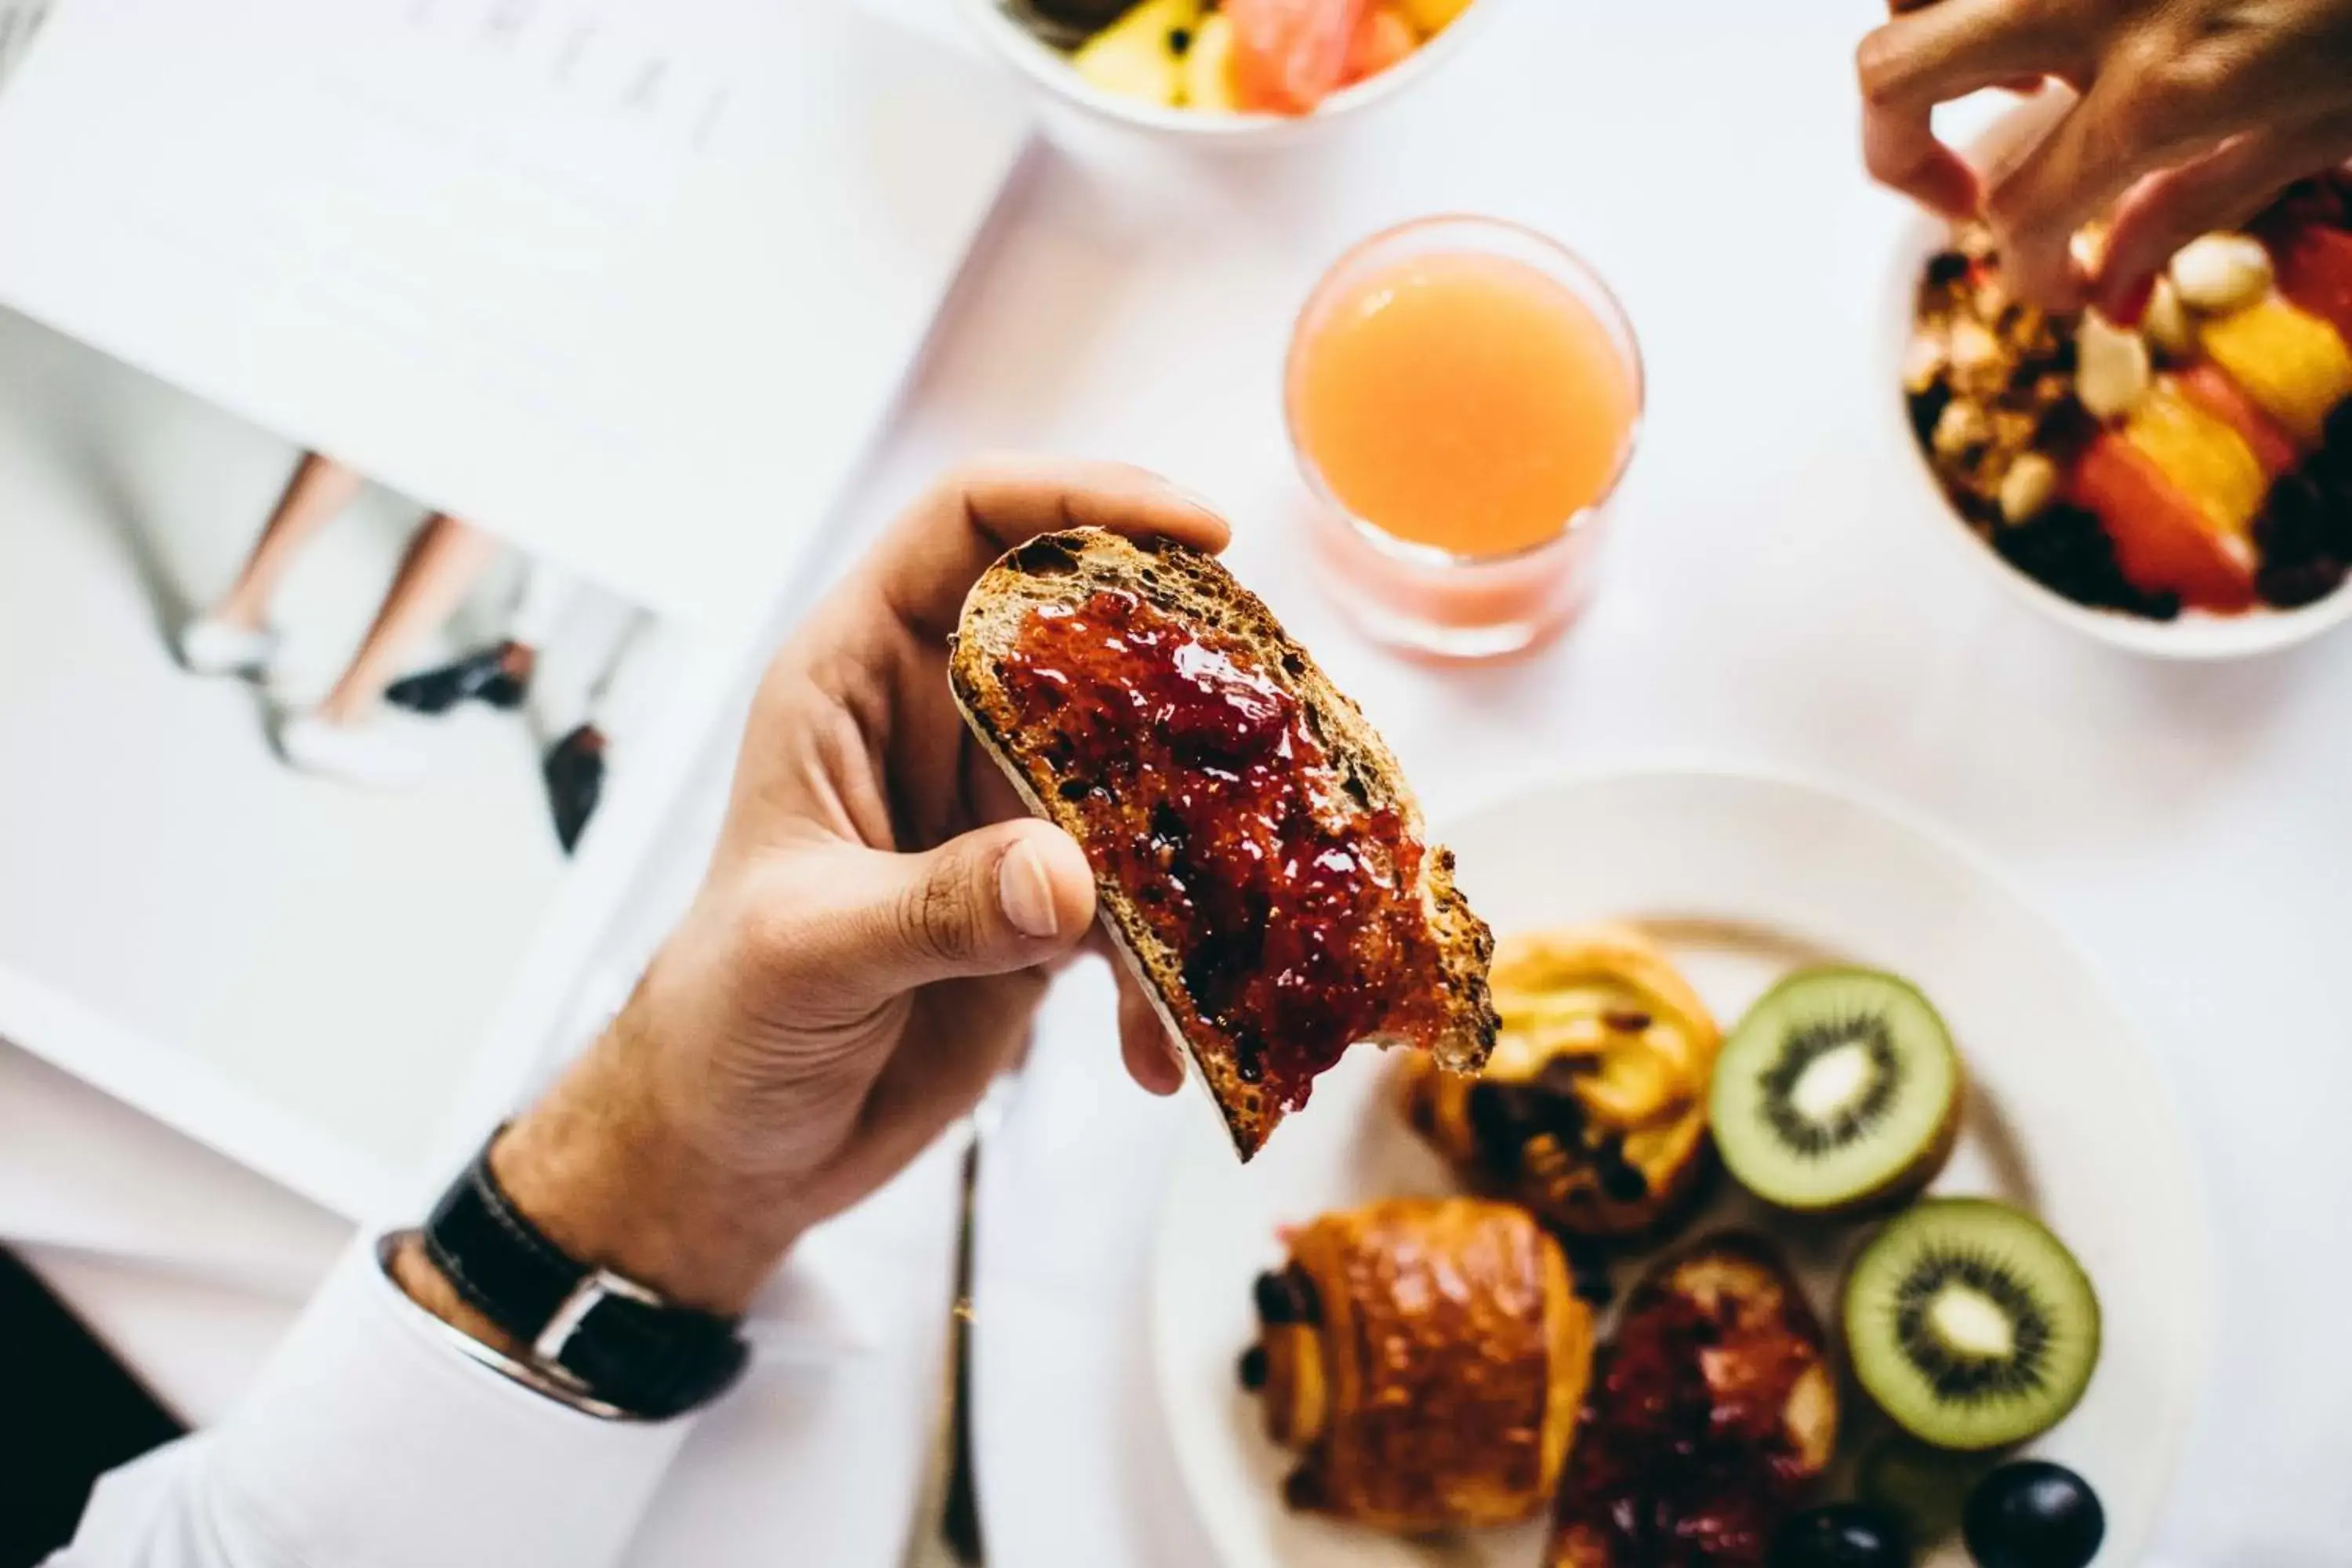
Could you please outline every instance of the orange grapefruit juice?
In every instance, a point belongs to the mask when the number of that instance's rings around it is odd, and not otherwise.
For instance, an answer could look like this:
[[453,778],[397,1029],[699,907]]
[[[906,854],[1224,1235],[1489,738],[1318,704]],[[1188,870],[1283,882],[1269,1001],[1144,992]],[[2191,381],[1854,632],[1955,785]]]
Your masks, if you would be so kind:
[[1289,392],[1296,439],[1334,499],[1351,514],[1393,538],[1465,557],[1498,557],[1528,550],[1560,536],[1577,514],[1605,498],[1622,466],[1639,409],[1640,393],[1630,357],[1592,307],[1560,281],[1524,260],[1469,249],[1412,254],[1351,280],[1311,314],[1296,344]]

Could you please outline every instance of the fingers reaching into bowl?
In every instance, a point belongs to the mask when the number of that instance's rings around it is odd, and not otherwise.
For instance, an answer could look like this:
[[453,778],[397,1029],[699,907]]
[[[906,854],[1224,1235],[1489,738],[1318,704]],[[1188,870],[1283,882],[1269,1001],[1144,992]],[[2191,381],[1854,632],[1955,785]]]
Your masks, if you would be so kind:
[[[1896,5],[1896,15],[1864,40],[1856,58],[1864,104],[1864,156],[1873,176],[1952,216],[1980,211],[1993,223],[2017,288],[2047,306],[2068,309],[2095,302],[2128,315],[2151,273],[2189,237],[2244,220],[2291,182],[2352,157],[2352,0],[2278,0],[2257,7],[2224,0],[1935,0]],[[1936,138],[1929,119],[1936,106],[1979,89],[2048,77],[2066,81],[2078,95],[2012,166],[1988,176]],[[2101,256],[2089,259],[2072,246],[2076,231],[2112,208],[2115,226]]]

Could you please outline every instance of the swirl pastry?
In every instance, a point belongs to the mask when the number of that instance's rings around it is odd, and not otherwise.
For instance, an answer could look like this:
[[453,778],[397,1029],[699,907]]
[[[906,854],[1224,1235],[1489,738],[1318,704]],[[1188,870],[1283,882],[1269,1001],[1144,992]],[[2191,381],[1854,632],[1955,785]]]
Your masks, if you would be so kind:
[[1256,1282],[1262,1339],[1243,1359],[1243,1382],[1259,1390],[1268,1435],[1301,1458],[1285,1489],[1289,1504],[1401,1534],[1507,1523],[1540,1515],[1551,1499],[1566,1458],[1588,1379],[1594,1337],[1591,1310],[1576,1295],[1559,1245],[1519,1207],[1469,1198],[1402,1198],[1327,1215],[1294,1233],[1288,1267]]
[[1501,942],[1490,979],[1502,1028],[1486,1067],[1475,1079],[1446,1074],[1426,1060],[1406,1058],[1401,1066],[1401,1093],[1407,1120],[1473,1186],[1519,1201],[1567,1235],[1621,1237],[1653,1230],[1671,1216],[1709,1166],[1706,1096],[1721,1035],[1703,1002],[1655,946],[1632,928],[1609,925],[1517,934]]
[[1838,1399],[1821,1327],[1787,1268],[1764,1243],[1750,1237],[1717,1237],[1657,1266],[1630,1297],[1613,1339],[1600,1359],[1571,1467],[1560,1492],[1548,1568],[1761,1568],[1773,1534],[1808,1483],[1828,1466],[1837,1437]]

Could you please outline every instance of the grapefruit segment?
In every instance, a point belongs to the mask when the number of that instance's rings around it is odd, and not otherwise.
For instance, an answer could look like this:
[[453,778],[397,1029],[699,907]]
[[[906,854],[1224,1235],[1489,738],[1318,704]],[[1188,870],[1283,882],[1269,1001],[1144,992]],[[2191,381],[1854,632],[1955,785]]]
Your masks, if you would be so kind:
[[2098,516],[2113,540],[2121,571],[2144,594],[2176,593],[2184,604],[2219,612],[2242,611],[2254,605],[2254,552],[2245,540],[2212,528],[2202,510],[2167,478],[2163,470],[2136,445],[2116,431],[2103,431],[2083,450],[2067,476],[2068,500]]
[[1419,47],[1420,36],[1402,12],[1390,4],[1376,4],[1364,10],[1350,42],[1342,75],[1343,85],[1350,85],[1383,72],[1409,58]]
[[1350,49],[1366,7],[1366,0],[1225,0],[1223,11],[1233,23],[1234,40],[1234,83],[1240,102],[1248,110],[1298,115],[1310,112],[1344,82]]

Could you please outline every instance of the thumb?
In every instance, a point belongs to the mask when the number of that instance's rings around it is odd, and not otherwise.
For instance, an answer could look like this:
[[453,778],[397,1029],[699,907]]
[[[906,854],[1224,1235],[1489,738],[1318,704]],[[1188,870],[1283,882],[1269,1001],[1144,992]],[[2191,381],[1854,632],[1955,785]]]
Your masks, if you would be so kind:
[[1044,821],[1024,820],[981,828],[920,855],[861,850],[841,866],[831,903],[839,915],[829,956],[838,967],[837,984],[879,1002],[907,990],[946,980],[1009,973],[1049,961],[1074,948],[1085,936],[1095,915],[1095,883],[1084,854],[1066,834]]

